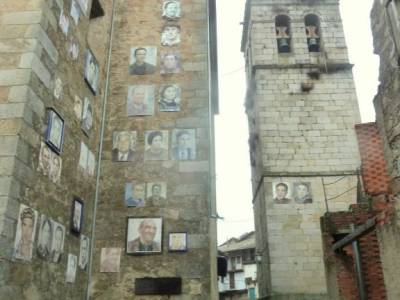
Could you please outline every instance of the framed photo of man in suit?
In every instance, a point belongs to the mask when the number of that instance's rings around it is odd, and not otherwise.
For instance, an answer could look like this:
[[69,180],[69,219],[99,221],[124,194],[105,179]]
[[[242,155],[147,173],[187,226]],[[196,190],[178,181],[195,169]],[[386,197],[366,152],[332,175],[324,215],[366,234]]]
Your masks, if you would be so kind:
[[117,131],[113,133],[113,142],[112,157],[113,161],[124,162],[133,161],[135,156],[136,149],[137,131]]
[[84,205],[83,201],[79,198],[78,197],[74,197],[73,201],[71,217],[71,231],[78,234],[82,232],[83,219],[84,209]]
[[131,48],[130,58],[129,71],[129,75],[145,75],[154,74],[156,70],[157,60],[157,47],[153,46],[139,46]]
[[127,231],[126,250],[127,254],[153,254],[162,253],[162,225],[163,221],[161,217],[148,218],[132,217],[128,217],[127,226]]
[[133,85],[128,87],[127,106],[127,116],[139,116],[154,115],[155,89],[154,85]]

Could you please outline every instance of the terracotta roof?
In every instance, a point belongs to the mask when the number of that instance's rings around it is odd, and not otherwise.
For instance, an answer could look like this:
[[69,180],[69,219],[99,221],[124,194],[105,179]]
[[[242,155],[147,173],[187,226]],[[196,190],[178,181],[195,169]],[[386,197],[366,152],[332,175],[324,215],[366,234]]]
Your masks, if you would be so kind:
[[383,146],[376,123],[371,123],[359,124],[355,126],[358,141],[362,164],[362,169],[361,171],[365,190],[368,194],[375,195],[385,193],[387,193],[389,184],[389,177],[386,168],[386,164],[383,150]]

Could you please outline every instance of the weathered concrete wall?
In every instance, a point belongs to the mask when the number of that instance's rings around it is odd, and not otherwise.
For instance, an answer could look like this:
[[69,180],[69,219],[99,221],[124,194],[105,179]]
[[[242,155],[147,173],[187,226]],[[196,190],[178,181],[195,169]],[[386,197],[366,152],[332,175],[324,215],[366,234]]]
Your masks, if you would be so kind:
[[[326,211],[323,181],[330,211],[347,210],[350,204],[355,203],[357,179],[355,174],[360,165],[360,159],[354,125],[360,122],[360,118],[352,72],[348,59],[338,1],[334,0],[318,1],[298,1],[248,0],[247,5],[247,20],[242,48],[245,55],[249,84],[246,102],[251,137],[256,137],[250,141],[253,163],[253,186],[256,196],[254,206],[257,236],[257,249],[263,253],[263,263],[259,266],[258,275],[266,281],[260,284],[260,297],[264,299],[325,299],[327,295],[321,235],[319,219]],[[295,203],[293,194],[287,204],[278,204],[274,202],[273,184],[284,181],[293,187],[295,183],[308,182],[312,193],[312,203]],[[275,26],[275,16],[284,14],[290,18],[291,53],[278,53]],[[316,14],[320,19],[321,52],[309,52],[307,42],[304,18],[309,13]],[[260,190],[256,187],[262,182]]]
[[[102,166],[101,190],[97,216],[95,253],[93,258],[94,266],[93,288],[92,293],[94,299],[160,299],[161,296],[135,296],[135,279],[146,277],[182,277],[182,294],[173,299],[213,299],[217,296],[212,292],[211,275],[216,264],[210,261],[216,259],[209,251],[214,246],[215,229],[210,222],[210,174],[212,170],[210,163],[210,146],[212,142],[209,133],[209,104],[207,36],[207,1],[182,1],[182,17],[172,23],[181,25],[182,32],[180,44],[173,47],[161,46],[160,40],[163,26],[167,23],[162,17],[161,1],[153,0],[147,1],[121,0],[116,2],[116,13],[114,39],[112,50],[110,90],[110,96],[108,100]],[[161,253],[150,255],[126,255],[127,217],[163,217],[162,244]],[[134,181],[143,183],[158,182],[165,182],[167,190],[164,202],[151,204],[147,202],[141,207],[126,207],[124,200],[124,192],[125,184]],[[155,85],[155,107],[154,114],[146,116],[127,116],[127,103],[128,85],[150,84]],[[157,65],[155,74],[143,75],[130,75],[128,71],[131,47],[152,46],[157,47]],[[173,129],[195,129],[196,157],[191,161],[172,160],[172,138]],[[115,162],[112,157],[113,132],[129,130],[138,132],[133,162]],[[145,160],[146,130],[165,130],[169,132],[167,144],[169,155],[165,160],[153,161]],[[181,110],[177,112],[160,112],[158,108],[159,90],[160,86],[167,83],[180,84],[182,91]],[[120,273],[100,273],[100,260],[101,248],[114,247],[122,249]],[[182,58],[182,70],[179,74],[167,75],[160,75],[160,51],[180,51]],[[184,253],[168,253],[168,232],[186,231],[188,235],[188,251]]]

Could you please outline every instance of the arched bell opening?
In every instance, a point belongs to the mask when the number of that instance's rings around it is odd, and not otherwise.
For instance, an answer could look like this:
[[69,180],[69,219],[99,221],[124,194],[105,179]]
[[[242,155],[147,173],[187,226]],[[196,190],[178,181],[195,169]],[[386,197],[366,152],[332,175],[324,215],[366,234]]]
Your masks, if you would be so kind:
[[309,52],[319,52],[321,47],[320,46],[321,41],[320,28],[320,21],[318,16],[313,14],[310,14],[305,17],[305,25],[306,31],[307,41]]
[[290,20],[289,16],[284,15],[283,15],[276,16],[275,21],[276,36],[277,40],[278,50],[279,53],[289,53],[291,50],[291,45],[290,47],[291,41]]

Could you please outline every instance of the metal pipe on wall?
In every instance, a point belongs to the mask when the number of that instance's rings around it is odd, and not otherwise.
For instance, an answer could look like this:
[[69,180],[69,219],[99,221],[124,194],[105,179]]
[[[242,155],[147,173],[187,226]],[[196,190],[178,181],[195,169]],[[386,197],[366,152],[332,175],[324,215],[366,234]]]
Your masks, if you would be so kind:
[[[359,292],[360,300],[367,300],[366,295],[364,281],[362,273],[362,266],[361,257],[359,249],[359,245],[357,240],[356,240],[352,242],[352,246],[354,254],[355,265],[357,278],[358,290]],[[350,224],[351,233],[352,232],[354,232],[355,228],[354,224]]]

